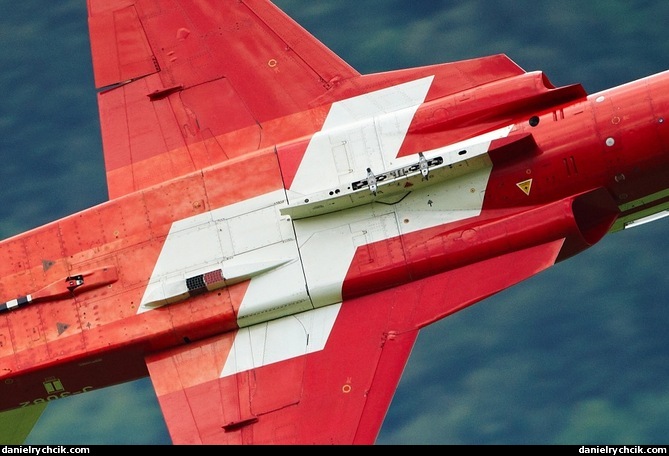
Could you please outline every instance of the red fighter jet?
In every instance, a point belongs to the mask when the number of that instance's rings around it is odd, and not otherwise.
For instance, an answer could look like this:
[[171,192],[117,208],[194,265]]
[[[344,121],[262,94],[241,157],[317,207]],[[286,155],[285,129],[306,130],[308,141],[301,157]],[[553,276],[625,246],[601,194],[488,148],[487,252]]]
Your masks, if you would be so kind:
[[605,235],[664,215],[669,203],[669,73],[662,73],[589,96],[579,84],[555,88],[543,72],[526,72],[504,54],[363,76],[267,0],[214,1],[88,0],[89,24],[109,195],[107,202],[0,242],[0,408],[14,420],[3,432],[20,441],[50,400],[150,376],[174,444],[374,443],[419,329],[519,282],[594,245]]

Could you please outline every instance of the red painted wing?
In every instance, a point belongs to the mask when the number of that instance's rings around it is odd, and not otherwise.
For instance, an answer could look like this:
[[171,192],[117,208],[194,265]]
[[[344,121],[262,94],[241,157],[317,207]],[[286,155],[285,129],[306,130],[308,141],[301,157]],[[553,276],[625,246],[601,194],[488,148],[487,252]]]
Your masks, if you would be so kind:
[[[373,443],[418,332],[409,332],[389,338],[385,330],[387,323],[371,300],[349,302],[342,307],[324,350],[221,377],[221,370],[232,345],[234,333],[201,343],[183,347],[147,359],[147,364],[173,443],[178,444],[328,444]],[[382,318],[372,320],[371,309]]]
[[427,75],[436,75],[430,98],[453,93],[488,82],[524,73],[522,69],[502,55],[426,67],[362,76],[355,70],[270,2],[263,0],[226,1],[216,0],[191,1],[175,0],[88,0],[89,25],[96,86],[101,89],[98,97],[109,197],[115,198],[262,148],[317,131],[324,113],[308,111],[320,107],[327,109],[332,102]]
[[[89,25],[96,86],[104,89],[98,97],[109,192],[112,198],[191,172],[234,156],[241,150],[254,150],[258,147],[263,122],[304,110],[315,100],[323,97],[338,82],[359,74],[268,1],[135,1],[89,0]],[[222,136],[241,130],[232,141],[223,141]]]
[[[563,242],[559,240],[474,264],[390,290],[344,302],[339,308],[323,349],[311,352],[308,345],[329,327],[314,325],[310,333],[303,325],[292,325],[297,332],[308,331],[300,355],[266,364],[264,359],[292,338],[288,331],[272,336],[271,323],[250,329],[262,334],[255,350],[251,350],[254,360],[242,359],[243,351],[235,347],[236,338],[248,339],[247,328],[149,357],[147,364],[173,443],[178,444],[368,444],[374,443],[420,328],[523,280],[553,265]],[[231,375],[220,376],[231,356],[238,365],[251,363],[256,366]]]

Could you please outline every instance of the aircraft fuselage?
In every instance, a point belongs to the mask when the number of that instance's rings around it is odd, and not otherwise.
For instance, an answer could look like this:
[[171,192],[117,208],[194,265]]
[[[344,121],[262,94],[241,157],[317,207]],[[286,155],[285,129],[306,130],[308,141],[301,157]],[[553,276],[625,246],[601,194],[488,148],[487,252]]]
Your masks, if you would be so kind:
[[[559,243],[558,261],[578,253],[626,224],[669,207],[669,73],[663,73],[588,96],[572,88],[553,89],[541,74],[530,74],[427,100],[432,78],[408,79],[322,107],[270,122],[266,130],[283,131],[274,144],[264,144],[258,150],[150,188],[136,191],[1,242],[0,287],[5,304],[0,308],[0,409],[9,409],[59,398],[147,376],[144,358],[159,351],[331,305],[522,250]],[[462,308],[466,303],[416,315],[422,326]],[[310,134],[302,134],[306,124],[319,126]]]

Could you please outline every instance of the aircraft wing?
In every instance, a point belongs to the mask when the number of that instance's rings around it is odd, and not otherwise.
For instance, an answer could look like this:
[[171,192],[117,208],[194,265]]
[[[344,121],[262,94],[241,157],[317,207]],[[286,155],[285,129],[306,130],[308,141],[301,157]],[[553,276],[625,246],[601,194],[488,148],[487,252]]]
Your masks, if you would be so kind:
[[147,365],[173,444],[304,444],[328,442],[334,444],[370,444],[374,443],[420,328],[525,279],[554,264],[563,242],[558,240],[474,264],[389,290],[246,328],[148,357]]
[[[320,130],[335,102],[423,78],[432,80],[424,102],[526,72],[503,55],[369,75],[361,75],[268,1],[88,0],[90,34],[109,195],[114,199],[229,160],[238,163],[261,149],[277,150],[283,141],[311,135]],[[420,328],[539,272],[555,263],[562,241],[555,241],[487,260],[388,290],[226,333],[148,356],[146,363],[174,443],[374,443]],[[466,112],[450,121],[439,140],[454,142],[479,133],[479,127]],[[284,187],[289,188],[303,152],[286,148],[279,157]],[[492,105],[485,112],[484,129],[504,123],[506,112]],[[386,102],[382,96],[375,101],[382,112]],[[399,154],[414,154],[414,150],[400,150]]]
[[[98,98],[109,194],[111,199],[233,157],[242,149],[255,150],[260,142],[263,122],[304,109],[312,101],[326,94],[335,83],[359,75],[356,71],[311,36],[291,19],[269,2],[256,0],[207,2],[88,0],[89,26],[96,87],[102,89]],[[233,139],[234,150],[227,145],[225,134],[238,132]]]
[[[88,0],[90,38],[96,87],[100,89],[98,101],[109,198],[115,198],[281,142],[286,133],[294,137],[294,129],[281,128],[281,121],[268,126],[268,122],[385,86],[425,75],[444,74],[434,83],[433,94],[453,93],[479,84],[525,72],[504,55],[413,70],[362,76],[268,0],[222,1]],[[305,135],[317,130],[322,113],[314,112],[304,117]]]

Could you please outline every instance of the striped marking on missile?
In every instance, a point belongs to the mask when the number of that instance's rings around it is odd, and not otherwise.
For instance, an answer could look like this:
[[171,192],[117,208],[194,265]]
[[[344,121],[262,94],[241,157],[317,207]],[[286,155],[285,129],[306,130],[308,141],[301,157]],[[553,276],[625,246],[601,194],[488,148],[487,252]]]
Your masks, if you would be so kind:
[[33,299],[31,295],[26,295],[0,304],[0,312],[12,310],[17,308],[32,303]]

